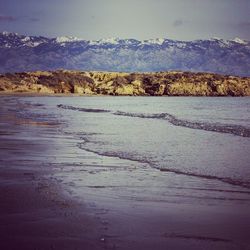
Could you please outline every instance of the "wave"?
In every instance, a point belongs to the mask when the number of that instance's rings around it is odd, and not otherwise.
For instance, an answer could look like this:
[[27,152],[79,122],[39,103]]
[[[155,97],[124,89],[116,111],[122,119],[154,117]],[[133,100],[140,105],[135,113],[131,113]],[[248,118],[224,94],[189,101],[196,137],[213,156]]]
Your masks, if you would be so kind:
[[178,170],[179,169],[167,168],[162,168],[156,165],[158,164],[144,159],[139,159],[133,156],[128,155],[128,154],[116,152],[101,152],[97,150],[91,149],[89,147],[88,143],[90,142],[89,139],[84,139],[84,141],[80,143],[77,144],[78,147],[83,150],[89,152],[102,156],[107,157],[117,158],[122,160],[126,160],[142,164],[146,164],[151,167],[159,170],[159,171],[172,173],[182,175],[200,178],[204,179],[222,181],[220,182],[226,183],[231,185],[245,188],[250,189],[250,182],[237,179],[235,179],[228,177],[221,177],[212,175],[208,175],[191,172]]
[[226,133],[244,137],[250,137],[250,129],[246,127],[239,125],[226,124],[214,123],[209,123],[194,121],[190,121],[177,118],[175,116],[168,113],[152,114],[137,113],[133,113],[118,111],[113,114],[116,115],[134,117],[140,118],[155,119],[161,119],[166,120],[173,125],[187,128],[203,130],[215,132]]
[[[116,115],[132,117],[140,118],[145,119],[160,119],[165,120],[172,124],[176,126],[180,126],[195,129],[199,129],[223,133],[228,133],[240,136],[246,137],[250,137],[250,129],[246,128],[242,126],[234,125],[217,124],[198,122],[188,121],[176,118],[175,116],[168,113],[151,114],[139,113],[133,113],[118,111],[114,111],[102,109],[93,109],[81,108],[59,104],[58,107],[60,108],[79,111],[86,112],[95,112],[99,113],[106,112],[110,113],[112,115]],[[155,162],[149,159],[143,159],[135,155],[131,155],[124,152],[103,152],[97,149],[92,148],[89,143],[95,143],[90,141],[90,137],[95,134],[82,133],[77,135],[82,141],[77,146],[81,149],[101,156],[108,157],[116,158],[124,160],[128,160],[136,163],[145,164],[160,171],[164,172],[168,172],[176,174],[194,177],[200,178],[204,179],[215,180],[232,185],[250,189],[250,182],[235,178],[227,177],[222,177],[214,175],[210,175],[199,173],[184,171],[178,169],[166,167],[162,168]]]
[[123,154],[114,152],[100,152],[97,150],[91,149],[85,145],[91,141],[87,138],[80,138],[84,141],[82,142],[77,144],[78,148],[79,148],[87,152],[90,152],[100,156],[116,158],[118,159],[131,161],[134,162],[142,164],[146,164],[151,165],[149,161],[138,159],[133,158],[135,157],[130,157],[126,154],[127,155]]
[[208,131],[215,132],[232,134],[237,136],[246,137],[250,137],[250,128],[249,128],[239,125],[228,124],[214,123],[195,121],[190,121],[182,119],[180,119],[173,115],[168,113],[151,114],[139,113],[134,113],[119,111],[112,112],[111,110],[100,109],[88,108],[82,108],[60,104],[56,106],[63,109],[74,110],[83,112],[104,113],[111,113],[114,115],[132,117],[148,119],[159,119],[168,121],[171,124],[175,126],[186,127],[186,128],[203,130]]
[[59,104],[59,105],[56,106],[63,109],[72,110],[84,112],[102,113],[106,113],[111,111],[109,110],[100,109],[88,108],[82,108],[71,106]]
[[238,186],[250,189],[250,182],[246,181],[239,180],[237,179],[233,179],[229,177],[221,177],[209,175],[192,173],[190,172],[181,171],[177,169],[165,168],[159,168],[160,171],[165,172],[169,172],[177,174],[182,175],[188,176],[201,178],[206,179],[217,180],[222,182],[227,183],[231,185]]

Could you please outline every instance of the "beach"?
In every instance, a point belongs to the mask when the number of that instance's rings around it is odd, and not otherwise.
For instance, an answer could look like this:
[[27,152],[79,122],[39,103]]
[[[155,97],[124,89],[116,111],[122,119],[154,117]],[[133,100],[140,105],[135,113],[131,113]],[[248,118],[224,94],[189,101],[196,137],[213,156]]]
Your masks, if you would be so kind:
[[6,96],[2,95],[0,101],[0,177],[1,204],[0,209],[0,249],[157,249],[250,249],[249,233],[250,229],[250,173],[248,167],[249,159],[249,98],[210,98],[122,97],[70,97]]
[[[58,123],[40,122],[32,121],[32,119],[18,117],[18,113],[15,110],[17,102],[15,98],[7,98],[7,102],[3,102],[4,97],[1,96],[1,142],[0,146],[1,172],[1,204],[0,208],[1,214],[0,239],[1,237],[0,248],[4,249],[102,249],[98,244],[98,236],[96,224],[96,220],[91,218],[85,214],[85,208],[76,201],[72,199],[67,191],[60,186],[58,182],[53,179],[53,175],[56,171],[52,164],[51,158],[56,157],[55,147],[58,147],[55,140],[49,136],[55,135],[59,124]],[[28,108],[23,105],[20,109]]]

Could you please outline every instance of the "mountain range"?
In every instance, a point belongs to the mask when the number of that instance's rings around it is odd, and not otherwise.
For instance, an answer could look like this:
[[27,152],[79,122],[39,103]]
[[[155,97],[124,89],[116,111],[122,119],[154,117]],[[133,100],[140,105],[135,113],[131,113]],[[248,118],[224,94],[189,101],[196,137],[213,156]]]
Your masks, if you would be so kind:
[[74,37],[64,37],[50,38],[39,36],[30,36],[20,35],[16,33],[2,32],[0,36],[0,73],[42,70],[51,70],[62,69],[92,71],[140,72],[181,71],[204,72],[211,72],[229,75],[250,76],[250,42],[237,38],[230,40],[225,40],[218,38],[214,38],[206,40],[182,41],[161,38],[145,40],[111,38],[92,41],[81,39]]

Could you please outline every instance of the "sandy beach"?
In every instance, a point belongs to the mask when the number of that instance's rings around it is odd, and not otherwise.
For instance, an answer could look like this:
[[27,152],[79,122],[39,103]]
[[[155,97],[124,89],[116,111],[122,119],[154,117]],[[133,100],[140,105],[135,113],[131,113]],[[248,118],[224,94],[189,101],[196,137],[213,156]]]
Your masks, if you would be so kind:
[[[221,183],[221,190],[217,190],[215,185],[219,180],[201,178],[198,182],[196,177],[160,171],[149,166],[148,162],[139,162],[135,160],[101,154],[83,146],[86,134],[69,133],[75,127],[60,113],[53,113],[44,105],[39,103],[35,104],[22,97],[0,96],[0,195],[1,199],[0,212],[0,248],[5,250],[24,249],[87,249],[135,249],[158,249],[250,249],[249,233],[250,229],[249,202],[249,189],[231,185],[227,183]],[[193,188],[185,189],[188,183],[199,183],[206,181],[206,188],[202,194],[200,189]],[[56,102],[61,103],[61,97],[57,97]],[[87,120],[81,126],[88,126]]]
[[[19,249],[103,249],[98,230],[98,221],[93,217],[88,216],[84,205],[71,198],[69,193],[59,185],[58,181],[54,180],[53,175],[56,171],[52,164],[51,158],[55,157],[56,153],[54,148],[60,146],[55,144],[55,140],[49,137],[53,134],[55,135],[59,124],[46,122],[36,122],[29,119],[21,119],[15,111],[16,101],[8,98],[8,104],[1,95],[0,138],[1,136],[0,151],[0,195],[1,199],[0,212],[0,249]],[[52,132],[46,135],[48,131]]]

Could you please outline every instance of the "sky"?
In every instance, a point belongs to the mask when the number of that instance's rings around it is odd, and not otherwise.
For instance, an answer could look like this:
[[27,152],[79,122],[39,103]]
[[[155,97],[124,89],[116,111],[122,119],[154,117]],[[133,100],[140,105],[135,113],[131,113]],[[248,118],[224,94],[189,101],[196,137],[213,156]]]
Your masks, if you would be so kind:
[[184,40],[207,39],[215,37],[226,39],[232,39],[236,37],[243,39],[250,40],[250,0],[0,0],[0,31],[16,32],[20,34],[29,35],[38,35],[50,37],[65,36],[74,36],[88,40],[97,40],[103,38],[115,37],[124,38],[133,38],[141,40],[153,38],[166,38],[180,40]]

